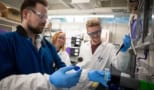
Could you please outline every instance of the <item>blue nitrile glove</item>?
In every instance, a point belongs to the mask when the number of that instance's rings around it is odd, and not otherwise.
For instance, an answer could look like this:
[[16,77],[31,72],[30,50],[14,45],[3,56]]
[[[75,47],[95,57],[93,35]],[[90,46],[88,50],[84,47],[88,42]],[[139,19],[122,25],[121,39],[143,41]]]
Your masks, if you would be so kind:
[[[70,88],[74,86],[78,83],[81,73],[82,70],[78,67],[76,66],[67,66],[69,67],[64,67],[58,70],[51,75],[50,74],[49,80],[51,83],[52,84],[56,87],[61,88]],[[80,69],[73,71],[75,72],[69,73],[65,73],[67,72],[75,69],[78,68]]]
[[88,77],[90,81],[98,82],[105,86],[106,87],[108,87],[107,82],[108,84],[108,80],[109,82],[111,78],[111,73],[108,71],[102,71],[96,70],[92,70],[88,72]]
[[123,39],[123,45],[124,45],[120,50],[120,51],[125,52],[129,49],[127,48],[130,48],[131,44],[131,40],[129,35],[125,35]]

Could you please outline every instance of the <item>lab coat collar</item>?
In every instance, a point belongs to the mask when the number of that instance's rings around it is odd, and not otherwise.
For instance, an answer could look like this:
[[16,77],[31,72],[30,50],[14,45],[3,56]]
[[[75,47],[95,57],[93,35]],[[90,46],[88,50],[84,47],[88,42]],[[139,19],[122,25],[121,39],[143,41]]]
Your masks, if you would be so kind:
[[[18,25],[17,27],[17,31],[15,31],[24,37],[29,38],[31,40],[28,36],[26,31],[25,30],[21,25]],[[44,46],[45,45],[45,41],[43,36],[40,34],[39,35],[41,40],[41,44]]]
[[[18,25],[17,28],[17,32],[21,35],[28,38],[28,35],[25,29],[20,25]],[[40,34],[37,35],[39,36],[42,41],[43,37],[41,34]]]
[[17,31],[16,32],[23,36],[28,38],[28,36],[24,28],[20,25],[17,26]]

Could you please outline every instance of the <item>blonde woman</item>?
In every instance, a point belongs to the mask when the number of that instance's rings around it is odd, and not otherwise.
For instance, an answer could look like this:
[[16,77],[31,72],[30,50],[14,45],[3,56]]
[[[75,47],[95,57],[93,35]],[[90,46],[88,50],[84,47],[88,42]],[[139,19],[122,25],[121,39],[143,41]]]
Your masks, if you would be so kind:
[[67,66],[70,65],[71,65],[69,56],[65,49],[65,46],[66,36],[64,32],[57,32],[52,36],[51,41],[54,46],[55,46],[58,53],[62,60]]

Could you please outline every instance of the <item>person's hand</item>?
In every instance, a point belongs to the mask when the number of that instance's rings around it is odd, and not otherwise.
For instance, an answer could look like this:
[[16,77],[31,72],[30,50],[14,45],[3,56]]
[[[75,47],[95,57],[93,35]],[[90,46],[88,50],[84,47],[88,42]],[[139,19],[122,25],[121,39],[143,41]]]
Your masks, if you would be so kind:
[[98,82],[105,86],[106,87],[108,87],[107,82],[110,81],[111,77],[111,75],[109,71],[102,71],[96,70],[92,70],[88,72],[88,77],[90,81]]
[[129,35],[125,35],[123,39],[123,45],[124,45],[120,50],[120,51],[125,52],[129,49],[127,48],[130,48],[131,44],[131,40]]
[[[67,66],[69,67],[65,67],[58,70],[51,75],[50,74],[49,80],[51,83],[52,84],[56,87],[61,88],[69,88],[74,86],[78,83],[81,73],[82,70],[78,67],[76,66]],[[71,70],[75,70],[75,71],[71,73],[66,73]]]

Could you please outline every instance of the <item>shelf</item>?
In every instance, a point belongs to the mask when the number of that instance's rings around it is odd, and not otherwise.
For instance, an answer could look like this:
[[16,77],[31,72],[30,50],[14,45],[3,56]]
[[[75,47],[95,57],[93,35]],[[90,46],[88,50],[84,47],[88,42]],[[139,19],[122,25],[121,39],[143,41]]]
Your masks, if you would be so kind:
[[11,20],[1,17],[0,16],[0,20],[2,24],[8,24],[6,23],[13,25],[19,25],[21,23]]
[[148,46],[151,44],[154,44],[148,41],[144,43],[139,45],[135,46],[136,49]]
[[[136,46],[135,47],[136,50],[140,50],[150,47],[148,46],[153,46],[149,48],[152,49],[154,49],[153,47],[154,43],[154,42],[146,41],[148,42],[145,42]],[[133,48],[129,49],[132,50],[132,49]]]
[[[144,39],[144,43],[138,43],[135,47],[135,49],[142,49],[149,48],[149,46],[151,46],[150,49],[154,49],[153,47],[154,43],[154,34],[152,34],[150,35]],[[132,49],[133,48],[129,49],[132,50]]]

